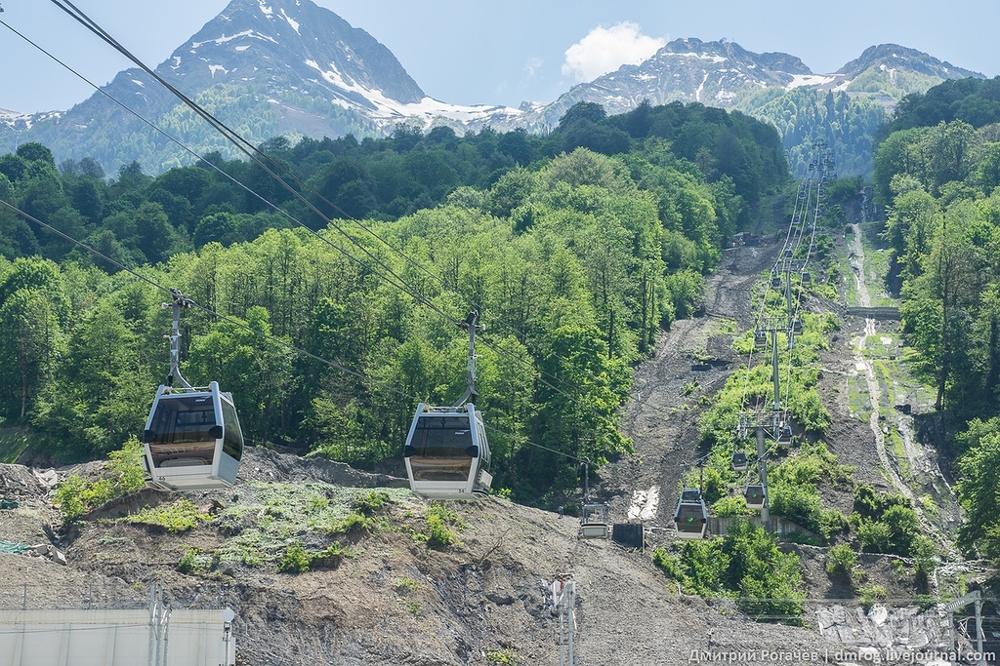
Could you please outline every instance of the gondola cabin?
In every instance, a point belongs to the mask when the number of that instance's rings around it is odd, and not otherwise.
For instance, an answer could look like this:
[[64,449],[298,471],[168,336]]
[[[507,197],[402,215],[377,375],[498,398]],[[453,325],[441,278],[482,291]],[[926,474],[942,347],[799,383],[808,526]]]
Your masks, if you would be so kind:
[[755,331],[754,336],[754,347],[758,349],[765,349],[767,346],[767,335],[765,331]]
[[779,428],[776,441],[780,444],[791,444],[793,437],[793,432],[791,426],[787,425],[784,425]]
[[411,490],[414,494],[433,499],[471,499],[474,493],[488,494],[492,480],[490,472],[490,453],[480,412],[471,403],[463,406],[436,407],[423,404],[419,405],[411,425],[404,449],[404,458]]
[[732,456],[731,463],[733,471],[745,471],[748,467],[748,458],[745,451],[735,451]]
[[608,521],[608,509],[606,505],[602,503],[589,503],[583,505],[581,514],[578,538],[610,538],[610,527]]
[[144,464],[152,486],[171,490],[197,490],[223,488],[234,485],[243,453],[243,437],[231,394],[220,391],[218,383],[213,381],[208,387],[194,388],[160,387],[154,400],[143,434],[144,451]]
[[753,509],[763,509],[766,504],[766,496],[763,485],[759,484],[750,484],[746,486],[744,494],[747,507]]
[[675,511],[674,521],[678,537],[684,539],[703,539],[707,532],[707,510],[699,489],[695,488],[684,488],[682,492]]

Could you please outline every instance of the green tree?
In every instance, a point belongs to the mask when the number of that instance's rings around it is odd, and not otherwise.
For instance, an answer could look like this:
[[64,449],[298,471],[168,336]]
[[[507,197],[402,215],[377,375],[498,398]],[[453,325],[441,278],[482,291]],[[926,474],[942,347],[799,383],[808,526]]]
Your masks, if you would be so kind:
[[7,416],[23,422],[33,404],[33,400],[42,385],[51,375],[61,335],[55,309],[42,292],[21,288],[4,299],[0,311],[0,374],[4,377],[5,392],[13,399],[5,400],[4,411]]

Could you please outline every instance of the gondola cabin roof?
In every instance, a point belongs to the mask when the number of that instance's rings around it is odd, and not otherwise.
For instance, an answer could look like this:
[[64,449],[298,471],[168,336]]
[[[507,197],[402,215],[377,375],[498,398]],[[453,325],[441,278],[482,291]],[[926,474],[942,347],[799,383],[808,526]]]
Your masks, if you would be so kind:
[[168,490],[197,490],[225,488],[234,485],[243,453],[244,443],[237,415],[231,394],[220,391],[218,383],[213,381],[208,387],[184,388],[160,386],[150,411],[143,434],[145,468],[152,486]]
[[434,499],[472,499],[475,494],[488,494],[493,476],[489,473],[490,453],[481,414],[472,403],[461,406],[438,407],[422,404],[418,406],[408,434],[403,453],[411,490],[416,495]]

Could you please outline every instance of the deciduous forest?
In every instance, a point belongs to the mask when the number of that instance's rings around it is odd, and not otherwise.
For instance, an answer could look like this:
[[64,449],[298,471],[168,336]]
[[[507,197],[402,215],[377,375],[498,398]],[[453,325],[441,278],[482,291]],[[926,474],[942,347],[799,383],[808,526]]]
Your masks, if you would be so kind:
[[55,165],[47,147],[29,143],[0,158],[0,198],[21,212],[0,208],[0,415],[6,428],[28,430],[37,451],[60,463],[104,456],[140,431],[152,396],[168,369],[166,288],[177,288],[196,303],[182,318],[182,370],[193,384],[214,379],[234,395],[249,442],[321,455],[371,469],[398,455],[417,400],[449,404],[464,391],[467,339],[455,325],[476,309],[487,328],[477,347],[480,405],[489,415],[497,487],[529,503],[544,503],[577,484],[578,470],[559,454],[602,462],[631,448],[617,428],[617,410],[629,393],[631,366],[649,354],[660,330],[698,310],[704,275],[717,264],[724,239],[754,225],[762,201],[789,182],[787,164],[775,129],[742,115],[696,105],[641,106],[631,113],[608,118],[597,104],[579,104],[548,137],[485,131],[462,137],[443,127],[424,135],[402,127],[387,139],[272,140],[262,150],[287,173],[298,193],[280,187],[260,164],[207,155],[196,165],[149,176],[133,163],[110,179],[87,157]]

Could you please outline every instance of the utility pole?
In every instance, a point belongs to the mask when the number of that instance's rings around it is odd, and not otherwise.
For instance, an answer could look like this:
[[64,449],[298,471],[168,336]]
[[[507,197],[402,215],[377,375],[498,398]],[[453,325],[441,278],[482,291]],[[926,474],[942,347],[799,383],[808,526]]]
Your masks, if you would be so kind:
[[560,666],[574,666],[573,636],[575,627],[575,617],[574,613],[575,601],[575,581],[567,580],[568,576],[564,574],[560,574],[558,579],[552,583],[550,588],[552,593],[552,603],[549,610],[559,617],[559,632]]
[[770,531],[770,525],[768,501],[769,499],[767,483],[765,431],[763,426],[758,424],[755,429],[757,448],[759,476],[763,488],[764,498],[764,503],[761,509],[761,521],[766,531]]
[[481,332],[485,330],[486,326],[477,323],[479,314],[477,310],[473,310],[468,314],[466,319],[456,325],[469,334],[469,341],[467,371],[467,390],[454,406],[462,406],[471,399],[474,404],[478,402],[478,394],[475,387],[476,371],[475,336],[477,332]]

